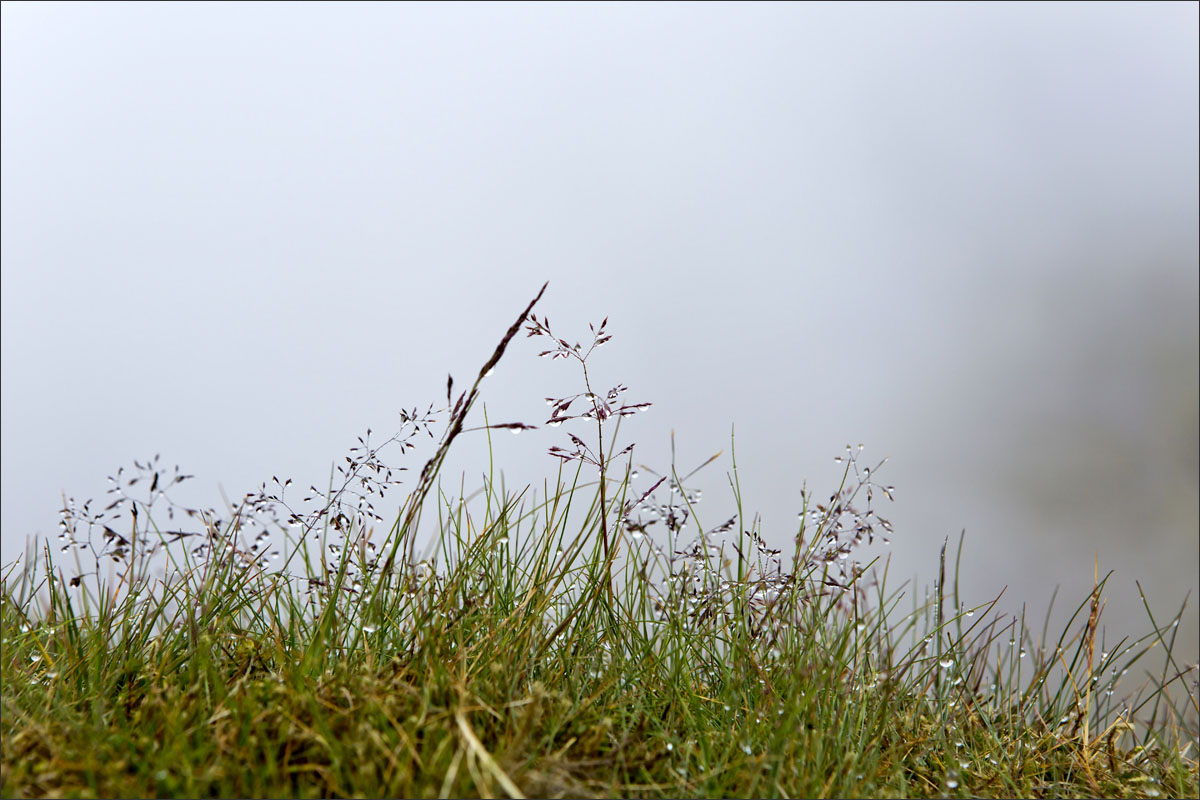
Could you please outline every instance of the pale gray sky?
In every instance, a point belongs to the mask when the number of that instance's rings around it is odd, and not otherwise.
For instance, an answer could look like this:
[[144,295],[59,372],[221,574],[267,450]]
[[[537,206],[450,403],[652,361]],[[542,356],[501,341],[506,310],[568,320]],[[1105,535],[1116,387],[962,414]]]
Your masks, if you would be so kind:
[[[967,528],[963,584],[982,601],[1009,584],[1008,608],[1041,610],[1057,582],[1073,602],[1091,583],[1093,554],[1115,569],[1109,624],[1142,628],[1134,578],[1166,609],[1198,587],[1198,24],[1196,4],[254,4],[2,4],[2,554],[10,562],[33,533],[53,535],[62,494],[100,497],[116,467],[157,452],[196,475],[197,501],[217,506],[276,474],[318,484],[363,429],[393,430],[398,410],[442,398],[447,371],[465,381],[543,280],[551,283],[540,309],[571,339],[607,314],[614,339],[594,363],[601,383],[622,382],[654,408],[629,426],[642,462],[662,468],[673,428],[685,468],[725,449],[700,482],[713,525],[728,516],[729,430],[733,424],[746,507],[761,512],[768,539],[782,544],[793,531],[802,480],[821,493],[833,489],[841,446],[864,441],[896,486],[894,571],[930,580],[942,538]],[[484,395],[492,417],[540,422],[546,395],[576,390],[575,373],[519,340]],[[511,486],[539,480],[555,466],[543,451],[563,430],[497,439],[495,456]],[[476,436],[451,465],[471,486],[486,469],[486,443]],[[1196,652],[1195,611],[1188,618],[1190,658]]]

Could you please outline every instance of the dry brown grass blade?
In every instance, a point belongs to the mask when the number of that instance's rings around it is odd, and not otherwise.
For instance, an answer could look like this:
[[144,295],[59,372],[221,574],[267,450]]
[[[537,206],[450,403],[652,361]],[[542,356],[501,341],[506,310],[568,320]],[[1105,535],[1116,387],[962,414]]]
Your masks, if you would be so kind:
[[477,737],[465,717],[461,709],[455,711],[455,718],[460,732],[468,747],[472,753],[509,795],[514,798],[524,798],[524,794],[520,790],[495,761]]
[[466,399],[455,408],[449,421],[447,432],[437,450],[423,468],[416,489],[407,504],[407,510],[400,528],[401,535],[389,555],[384,568],[385,575],[394,568],[395,555],[401,542],[405,541],[405,559],[411,561],[412,551],[415,544],[415,524],[425,499],[452,443],[462,431],[465,419],[479,393],[479,385],[489,372],[499,362],[511,340],[515,337],[526,318],[543,295],[548,285],[548,280],[510,327],[480,371],[472,387],[466,394]]

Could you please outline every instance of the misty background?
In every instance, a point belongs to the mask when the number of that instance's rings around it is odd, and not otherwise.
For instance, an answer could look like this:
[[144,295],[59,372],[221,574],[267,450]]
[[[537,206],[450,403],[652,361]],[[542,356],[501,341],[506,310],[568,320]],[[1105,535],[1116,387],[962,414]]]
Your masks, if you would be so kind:
[[[837,488],[844,445],[864,443],[863,464],[891,456],[878,480],[896,486],[891,578],[931,582],[942,540],[967,530],[960,584],[967,601],[986,602],[1007,586],[1001,609],[1040,620],[1056,584],[1064,612],[1084,599],[1094,572],[1115,569],[1104,618],[1110,640],[1149,629],[1134,582],[1140,580],[1156,613],[1169,618],[1191,591],[1178,655],[1197,660],[1200,236],[1198,232],[1198,7],[1194,4],[880,5],[840,4],[3,4],[0,82],[2,325],[2,562],[21,558],[31,535],[54,536],[63,496],[101,498],[118,466],[156,454],[196,476],[183,497],[219,508],[276,475],[320,485],[368,426],[385,435],[399,428],[398,410],[444,403],[447,372],[464,387],[544,280],[551,283],[537,310],[572,342],[607,315],[613,340],[589,362],[597,385],[628,384],[627,399],[655,404],[621,428],[639,463],[665,471],[673,429],[681,475],[722,449],[724,455],[694,478],[705,528],[728,519],[731,429],[745,506],[777,548],[794,536],[803,482],[820,498]],[[543,423],[545,399],[582,390],[576,366],[534,357],[542,342],[519,338],[484,387],[489,420]],[[545,448],[563,442],[568,427],[493,436],[493,456],[510,489],[541,484],[558,467]],[[478,486],[488,468],[488,441],[479,433],[463,437],[445,471],[448,494]],[[418,471],[429,451],[384,460]]]

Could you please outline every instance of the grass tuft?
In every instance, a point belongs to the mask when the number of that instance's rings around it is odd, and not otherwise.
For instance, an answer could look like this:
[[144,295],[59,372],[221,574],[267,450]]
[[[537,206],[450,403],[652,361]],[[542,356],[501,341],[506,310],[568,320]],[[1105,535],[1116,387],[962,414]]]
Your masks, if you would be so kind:
[[[445,409],[404,410],[399,432],[379,443],[368,429],[321,489],[272,478],[223,514],[176,504],[171,491],[191,477],[154,459],[116,471],[106,504],[63,502],[60,539],[5,567],[0,595],[2,697],[0,791],[5,797],[46,796],[628,796],[1193,797],[1197,795],[1197,665],[1179,664],[1172,653],[1179,618],[1150,620],[1148,635],[1108,646],[1099,630],[1106,576],[1099,576],[1063,631],[1053,636],[995,612],[996,601],[968,608],[957,594],[957,554],[949,574],[943,546],[937,583],[921,602],[887,586],[887,562],[867,557],[894,534],[879,506],[894,494],[857,448],[846,447],[842,483],[825,498],[805,492],[789,552],[770,548],[761,530],[742,513],[735,452],[730,477],[736,514],[711,530],[699,526],[690,478],[719,454],[680,478],[674,462],[661,475],[633,462],[633,446],[620,444],[620,420],[650,406],[625,399],[626,386],[598,389],[588,371],[589,358],[610,339],[605,319],[586,348],[553,335],[548,319],[532,314],[544,285],[464,392],[448,379]],[[561,464],[555,484],[542,493],[510,492],[488,477],[474,502],[441,491],[441,467],[452,443],[466,431],[527,430],[525,422],[465,427],[485,378],[521,328],[548,346],[540,355],[579,366],[582,392],[547,400],[550,425],[576,429],[549,452]],[[381,450],[410,452],[426,433],[436,446],[389,526],[378,510],[406,475],[382,461]],[[427,510],[438,530],[428,551],[418,557],[418,527]],[[632,489],[639,468],[656,479],[645,492]]]

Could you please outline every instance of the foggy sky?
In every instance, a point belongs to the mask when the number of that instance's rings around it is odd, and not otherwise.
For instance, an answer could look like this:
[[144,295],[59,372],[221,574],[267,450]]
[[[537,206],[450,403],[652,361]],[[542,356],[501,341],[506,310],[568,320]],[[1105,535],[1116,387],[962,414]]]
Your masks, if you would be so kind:
[[[1156,610],[1173,609],[1198,582],[1198,84],[1196,4],[881,5],[687,4],[4,4],[0,81],[3,562],[17,558],[32,533],[53,537],[62,496],[101,497],[115,468],[157,452],[195,475],[196,502],[219,506],[275,475],[320,484],[361,432],[397,428],[397,411],[444,399],[447,372],[466,382],[544,280],[551,284],[539,308],[572,341],[606,315],[614,337],[588,368],[654,407],[625,427],[640,462],[663,470],[673,428],[682,472],[722,449],[725,456],[699,476],[706,526],[728,518],[731,428],[745,504],[777,545],[793,535],[802,482],[820,494],[836,488],[842,446],[862,441],[897,489],[893,573],[930,581],[942,539],[967,529],[963,584],[981,603],[1009,585],[1006,608],[1039,617],[1056,583],[1073,605],[1091,585],[1094,561],[1114,569],[1109,626],[1144,629],[1133,580],[1151,588]],[[486,384],[488,418],[542,423],[546,397],[580,391],[577,372],[520,339]],[[544,453],[563,430],[494,437],[494,457],[510,488],[540,483],[556,466]],[[465,440],[447,472],[475,487],[488,467],[485,439]],[[1194,661],[1197,617],[1183,628]]]

